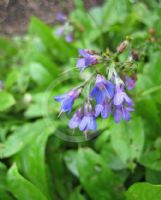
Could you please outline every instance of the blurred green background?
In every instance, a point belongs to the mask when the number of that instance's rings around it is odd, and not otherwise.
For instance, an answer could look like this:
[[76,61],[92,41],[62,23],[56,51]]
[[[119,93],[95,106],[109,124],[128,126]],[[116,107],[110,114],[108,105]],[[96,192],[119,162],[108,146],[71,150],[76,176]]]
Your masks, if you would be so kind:
[[[82,0],[74,0],[75,7],[68,17],[74,26],[74,40],[68,44],[63,38],[56,37],[55,32],[59,24],[47,25],[35,16],[30,21],[27,33],[20,36],[8,37],[0,36],[0,146],[0,200],[128,200],[161,200],[161,194],[161,46],[161,2],[156,0],[151,1],[145,0],[106,0],[103,5],[86,10]],[[132,94],[135,104],[135,111],[130,122],[121,122],[115,125],[111,119],[98,122],[100,127],[98,136],[89,141],[79,142],[65,141],[71,136],[74,141],[82,141],[84,137],[79,131],[75,131],[73,135],[67,126],[69,118],[64,116],[58,119],[59,105],[53,100],[53,96],[64,93],[86,79],[93,71],[87,70],[82,74],[75,68],[76,60],[78,56],[78,48],[87,48],[102,51],[108,48],[114,52],[119,43],[124,40],[127,35],[131,37],[133,46],[145,58],[138,62],[137,86]],[[154,30],[155,34],[148,31]]]

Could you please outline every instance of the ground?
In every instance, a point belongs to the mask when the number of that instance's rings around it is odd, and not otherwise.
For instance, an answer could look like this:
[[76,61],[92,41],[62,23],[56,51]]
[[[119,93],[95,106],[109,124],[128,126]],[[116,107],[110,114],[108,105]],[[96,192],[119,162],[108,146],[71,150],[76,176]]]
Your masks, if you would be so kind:
[[[26,32],[27,26],[32,15],[37,16],[46,22],[46,23],[53,24],[55,20],[55,16],[58,11],[68,12],[74,8],[73,1],[74,0],[0,0],[0,34],[7,35],[13,35],[22,34]],[[104,0],[84,0],[87,9],[90,7],[101,3]]]

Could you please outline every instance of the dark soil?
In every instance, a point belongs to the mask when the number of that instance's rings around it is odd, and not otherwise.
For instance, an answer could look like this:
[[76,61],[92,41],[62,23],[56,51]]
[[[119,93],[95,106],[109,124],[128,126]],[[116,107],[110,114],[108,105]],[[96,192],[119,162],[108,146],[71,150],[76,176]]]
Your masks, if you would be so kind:
[[[28,23],[30,20],[31,16],[36,16],[43,20],[44,21],[49,24],[53,24],[55,20],[55,16],[58,11],[62,11],[67,13],[71,11],[74,7],[73,0],[0,0],[0,34],[7,35],[13,35],[22,34],[26,32],[27,27]],[[87,9],[88,9],[93,6],[100,4],[104,1],[102,0],[84,0],[86,8]]]

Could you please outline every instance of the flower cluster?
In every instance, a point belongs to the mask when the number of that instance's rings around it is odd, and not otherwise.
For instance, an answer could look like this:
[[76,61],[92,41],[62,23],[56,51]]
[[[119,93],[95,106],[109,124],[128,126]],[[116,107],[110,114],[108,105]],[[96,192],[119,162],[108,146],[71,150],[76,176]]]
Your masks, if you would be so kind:
[[67,42],[71,42],[73,40],[73,36],[72,31],[73,33],[73,28],[70,23],[69,20],[68,20],[66,15],[61,12],[59,12],[56,17],[58,22],[62,24],[62,25],[59,26],[56,31],[56,35],[59,37],[64,37],[66,41]]
[[[131,76],[124,75],[122,79],[120,75],[119,76],[120,71],[116,69],[111,62],[111,66],[108,66],[106,70],[108,79],[101,73],[96,70],[95,85],[90,89],[89,94],[78,109],[74,114],[71,119],[68,126],[72,129],[79,128],[80,131],[86,132],[90,130],[96,130],[97,128],[96,118],[100,117],[103,119],[107,118],[111,115],[116,123],[120,122],[121,119],[128,121],[130,120],[130,114],[134,109],[134,104],[132,100],[128,95],[128,91],[133,89],[135,86],[135,77]],[[76,65],[81,72],[87,68],[91,66],[95,66],[99,63],[105,63],[107,59],[102,55],[99,54],[94,51],[85,49],[79,49],[79,57]],[[85,84],[74,89],[65,94],[55,97],[55,100],[61,103],[61,113],[66,112],[71,113],[74,102],[81,94],[87,83],[88,85],[88,81],[86,81]],[[122,45],[122,50],[120,46],[119,52],[119,54],[125,49],[125,45]],[[88,80],[92,82],[92,77]]]

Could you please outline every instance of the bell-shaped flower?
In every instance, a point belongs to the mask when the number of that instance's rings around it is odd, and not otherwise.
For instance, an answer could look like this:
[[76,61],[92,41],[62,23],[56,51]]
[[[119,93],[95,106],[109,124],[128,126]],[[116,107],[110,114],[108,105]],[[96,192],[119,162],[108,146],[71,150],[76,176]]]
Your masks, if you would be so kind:
[[94,87],[93,88],[90,93],[90,98],[94,98],[96,99],[96,103],[98,104],[102,104],[106,98],[111,99],[113,97],[114,93],[114,84],[111,82],[106,80],[105,77],[99,74],[98,74],[96,78],[96,82]]
[[84,112],[82,108],[78,109],[71,119],[69,123],[69,128],[74,129],[78,127],[82,119]]
[[105,101],[101,104],[97,104],[95,108],[95,115],[97,118],[100,114],[102,118],[108,118],[111,112],[112,106],[111,102],[107,101],[109,100],[103,100]]
[[79,71],[83,71],[83,70],[91,65],[93,65],[97,63],[98,61],[99,56],[94,54],[93,54],[88,50],[79,49],[79,53],[80,57],[77,62],[76,66],[81,70]]
[[70,113],[72,109],[73,104],[76,98],[78,98],[78,97],[80,94],[82,90],[81,88],[77,89],[74,89],[65,94],[54,97],[55,100],[61,103],[61,112],[66,112],[68,111]]
[[92,105],[89,103],[87,103],[84,107],[84,115],[79,125],[80,132],[81,131],[96,130],[97,126],[96,121],[95,114],[92,108]]
[[124,103],[125,103],[130,106],[134,105],[133,104],[132,100],[131,99],[126,93],[123,86],[119,85],[116,85],[115,88],[115,92],[113,102],[115,106],[119,106],[123,104]]
[[127,121],[129,121],[131,117],[130,115],[131,114],[129,113],[134,111],[134,108],[133,107],[129,107],[123,105],[119,106],[117,108],[117,105],[114,109],[113,115],[115,123],[121,122],[119,121],[122,119],[123,119]]

